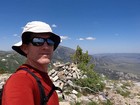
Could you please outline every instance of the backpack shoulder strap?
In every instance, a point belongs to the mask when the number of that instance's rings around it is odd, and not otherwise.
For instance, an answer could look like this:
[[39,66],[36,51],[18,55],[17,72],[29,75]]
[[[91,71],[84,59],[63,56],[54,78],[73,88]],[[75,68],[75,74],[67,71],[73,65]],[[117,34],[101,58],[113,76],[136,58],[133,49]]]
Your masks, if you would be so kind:
[[[42,84],[39,78],[33,73],[29,70],[27,69],[29,68],[22,67],[24,68],[20,68],[17,70],[22,70],[26,71],[32,75],[36,80],[37,81],[40,93],[40,98],[41,102],[40,100],[40,105],[46,105],[46,104],[49,100],[55,90],[58,90],[62,93],[62,90],[58,87],[57,87],[53,84],[51,89],[47,96],[46,97],[45,92]],[[62,96],[64,100],[64,95],[62,94]]]
[[4,84],[0,90],[0,105],[2,105],[2,98],[4,86]]
[[24,68],[20,68],[17,70],[22,70],[26,71],[34,77],[37,82],[39,88],[40,94],[40,101],[41,99],[40,104],[40,105],[44,105],[45,95],[46,97],[44,89],[40,80],[36,75],[29,70],[27,69],[29,68],[22,67]]
[[48,102],[49,100],[49,99],[55,90],[59,90],[62,94],[62,98],[65,99],[63,93],[62,89],[58,87],[56,87],[53,83],[52,88],[48,95],[46,96],[45,101]]
[[55,90],[54,85],[53,86],[51,90],[47,96],[46,95],[45,99],[46,104],[49,100],[49,99]]

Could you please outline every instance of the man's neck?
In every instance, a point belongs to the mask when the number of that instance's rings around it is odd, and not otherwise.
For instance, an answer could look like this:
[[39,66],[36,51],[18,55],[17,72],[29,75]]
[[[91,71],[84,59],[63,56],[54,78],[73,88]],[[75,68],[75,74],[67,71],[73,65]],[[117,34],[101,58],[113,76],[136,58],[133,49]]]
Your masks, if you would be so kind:
[[41,64],[30,62],[28,60],[24,63],[27,64],[43,72],[47,73],[48,71],[48,64],[41,65]]

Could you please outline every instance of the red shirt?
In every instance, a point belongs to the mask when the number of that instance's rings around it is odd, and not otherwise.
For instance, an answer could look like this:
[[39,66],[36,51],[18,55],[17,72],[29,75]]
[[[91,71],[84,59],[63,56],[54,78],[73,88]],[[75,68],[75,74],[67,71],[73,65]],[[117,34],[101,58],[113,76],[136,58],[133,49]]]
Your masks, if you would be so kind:
[[[27,72],[23,70],[19,70],[10,77],[7,81],[4,87],[3,95],[2,100],[2,105],[40,105],[40,93],[37,82],[33,76]],[[44,88],[46,95],[50,92],[52,85],[53,84],[49,77],[47,73],[40,71],[30,66],[26,65],[23,65],[19,67],[25,67],[27,68],[37,76],[40,80]],[[59,105],[58,95],[57,94],[55,90],[46,105]]]

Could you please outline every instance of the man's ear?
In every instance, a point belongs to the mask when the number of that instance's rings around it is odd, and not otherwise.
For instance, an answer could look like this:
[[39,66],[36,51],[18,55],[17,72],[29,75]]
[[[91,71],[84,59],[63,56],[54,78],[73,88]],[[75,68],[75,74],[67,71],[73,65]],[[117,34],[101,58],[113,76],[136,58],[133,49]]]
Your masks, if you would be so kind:
[[19,48],[26,54],[28,53],[28,45],[26,44],[21,44],[23,45]]

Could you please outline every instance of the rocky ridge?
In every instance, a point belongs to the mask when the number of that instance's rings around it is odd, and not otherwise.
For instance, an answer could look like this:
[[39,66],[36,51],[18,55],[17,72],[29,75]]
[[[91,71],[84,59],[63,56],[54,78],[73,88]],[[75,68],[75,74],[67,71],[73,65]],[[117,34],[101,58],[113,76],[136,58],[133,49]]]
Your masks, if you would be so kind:
[[103,74],[109,78],[115,80],[123,80],[121,79],[126,80],[140,81],[140,75],[138,74],[131,73],[118,71],[117,70],[107,69],[98,70],[98,67],[95,71],[99,73],[99,74]]
[[[84,95],[80,93],[76,89],[76,88],[80,89],[84,89],[89,87],[81,87],[74,84],[73,81],[74,80],[81,78],[89,78],[80,71],[75,64],[68,63],[62,64],[58,62],[56,63],[54,63],[54,67],[48,73],[54,84],[62,89],[65,97],[65,99],[62,99],[62,95],[58,90],[58,95],[60,99],[60,105],[73,105],[77,103],[80,103],[80,105],[87,105],[90,103],[96,103],[98,105],[105,105],[102,103],[107,103],[108,101],[113,104],[108,104],[111,105],[140,105],[140,83],[138,82],[133,81],[129,80],[112,80],[104,79],[104,81],[103,81],[106,85],[105,90],[96,94],[90,94]],[[0,77],[0,88],[4,84],[7,79],[11,74],[1,74]],[[104,77],[104,75],[101,76]]]

